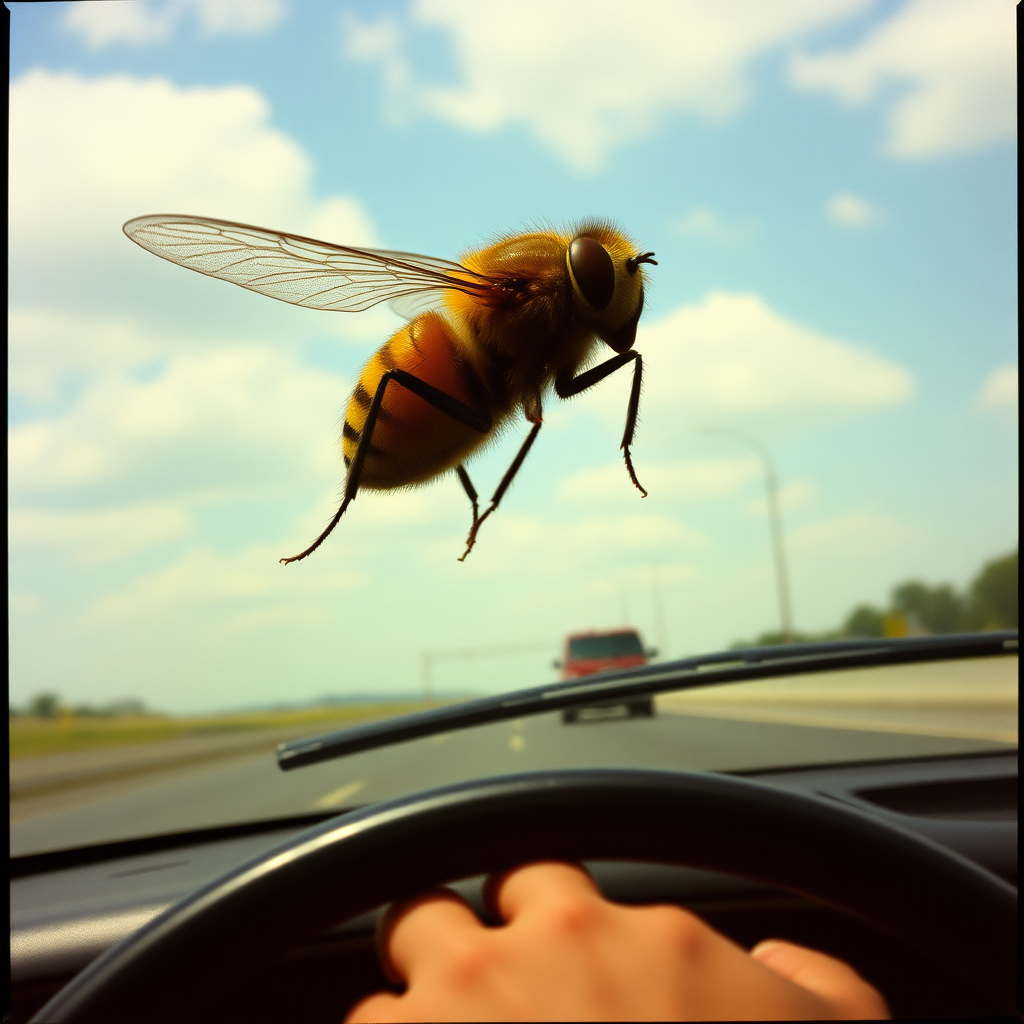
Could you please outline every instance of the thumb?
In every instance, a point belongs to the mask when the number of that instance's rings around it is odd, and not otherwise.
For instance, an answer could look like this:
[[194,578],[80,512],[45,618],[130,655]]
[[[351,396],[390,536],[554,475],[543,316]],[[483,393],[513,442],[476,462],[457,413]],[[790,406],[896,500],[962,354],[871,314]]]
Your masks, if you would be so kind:
[[846,963],[825,954],[783,940],[769,939],[760,943],[752,949],[750,955],[764,966],[816,995],[827,1003],[840,1019],[890,1019],[890,1013],[882,995]]

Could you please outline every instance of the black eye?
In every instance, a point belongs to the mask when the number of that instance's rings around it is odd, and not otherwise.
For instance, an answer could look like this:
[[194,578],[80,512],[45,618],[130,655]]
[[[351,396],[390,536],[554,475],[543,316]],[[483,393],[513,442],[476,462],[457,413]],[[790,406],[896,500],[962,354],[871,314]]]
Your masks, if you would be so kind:
[[597,311],[603,311],[611,301],[615,285],[615,269],[610,255],[602,245],[592,238],[581,236],[573,240],[569,248],[569,263],[573,278],[579,291],[590,306]]

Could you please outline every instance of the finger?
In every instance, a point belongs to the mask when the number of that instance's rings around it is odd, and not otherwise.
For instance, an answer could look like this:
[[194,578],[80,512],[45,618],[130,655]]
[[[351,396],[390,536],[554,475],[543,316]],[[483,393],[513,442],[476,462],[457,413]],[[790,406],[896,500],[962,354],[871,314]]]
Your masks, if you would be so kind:
[[864,1019],[888,1019],[890,1015],[886,1004],[880,993],[847,964],[826,954],[782,940],[770,939],[760,943],[751,950],[751,956],[763,965],[823,999],[843,1016]]
[[344,1019],[343,1024],[369,1024],[369,1022],[389,1022],[401,1020],[399,997],[389,993],[377,993],[362,1000],[351,1009]]
[[588,872],[579,865],[560,862],[540,862],[520,867],[489,879],[484,891],[485,906],[500,919],[509,923],[532,907],[551,907],[555,901],[567,899],[602,899],[601,894]]
[[410,901],[390,907],[381,918],[377,930],[377,948],[382,967],[389,978],[396,983],[411,985],[417,975],[448,958],[451,953],[477,937],[484,928],[474,912],[462,898],[449,890],[442,889],[429,893]]

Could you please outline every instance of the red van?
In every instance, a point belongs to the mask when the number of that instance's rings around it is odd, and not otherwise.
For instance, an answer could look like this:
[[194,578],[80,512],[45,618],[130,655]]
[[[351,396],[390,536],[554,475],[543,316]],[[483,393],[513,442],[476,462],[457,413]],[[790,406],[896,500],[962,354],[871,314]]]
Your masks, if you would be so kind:
[[[563,658],[553,664],[561,670],[561,679],[568,680],[607,671],[623,670],[644,665],[658,653],[653,649],[645,649],[638,631],[632,628],[621,628],[614,630],[581,632],[568,635],[564,643]],[[579,719],[625,717],[651,717],[654,713],[653,697],[641,696],[626,702],[599,703],[585,708],[577,707],[563,712],[563,720],[570,723]]]

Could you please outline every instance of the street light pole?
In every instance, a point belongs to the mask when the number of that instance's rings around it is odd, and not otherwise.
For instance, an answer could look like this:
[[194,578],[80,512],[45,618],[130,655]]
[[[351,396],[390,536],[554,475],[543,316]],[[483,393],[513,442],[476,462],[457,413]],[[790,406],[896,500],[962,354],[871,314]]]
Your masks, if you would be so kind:
[[432,670],[433,652],[424,650],[422,653],[422,672],[424,691],[424,703],[429,706],[432,702]]
[[767,449],[763,449],[761,453],[764,460],[767,498],[775,564],[781,623],[784,643],[793,640],[792,613],[787,567],[784,551],[777,483],[773,462]]
[[775,567],[776,582],[783,641],[788,642],[793,639],[792,615],[786,559],[784,550],[776,473],[770,452],[761,442],[741,432],[725,428],[703,427],[697,429],[702,433],[727,437],[746,445],[760,457],[764,467],[768,515]]
[[652,599],[656,638],[660,660],[668,660],[665,624],[664,605],[660,573],[658,566],[651,565]]

